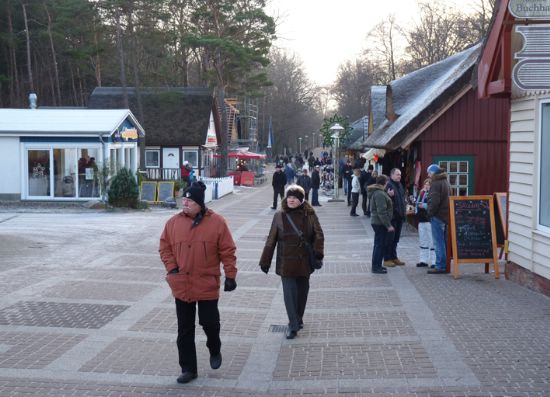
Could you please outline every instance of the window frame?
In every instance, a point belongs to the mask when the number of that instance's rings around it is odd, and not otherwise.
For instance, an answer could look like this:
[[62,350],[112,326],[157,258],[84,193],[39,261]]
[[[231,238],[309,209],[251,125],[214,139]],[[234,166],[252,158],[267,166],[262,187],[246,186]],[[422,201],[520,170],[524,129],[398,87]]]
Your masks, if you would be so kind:
[[[459,155],[455,156],[451,155],[445,156],[432,156],[432,163],[439,164],[439,162],[444,161],[448,162],[453,161],[459,162],[460,161],[468,161],[468,177],[467,192],[466,196],[476,195],[474,190],[475,184],[475,156],[463,155]],[[450,174],[450,170],[446,170],[448,177]],[[455,185],[451,185],[451,189],[452,187]]]
[[[145,152],[145,168],[152,168],[150,169],[156,168],[156,169],[160,168],[160,159],[161,153],[160,149],[146,149]],[[150,152],[156,152],[157,154],[157,164],[156,166],[152,166],[148,165],[147,160],[147,153]]]
[[[536,229],[546,234],[550,234],[550,226],[545,225],[541,224],[541,189],[543,177],[542,172],[542,168],[543,148],[542,144],[543,132],[543,107],[548,106],[550,107],[550,97],[545,99],[540,100],[539,104],[538,127],[538,145],[537,150],[538,154],[537,169],[537,174],[536,180],[538,184],[538,188],[534,190],[537,196],[536,225]],[[550,125],[550,119],[546,122]],[[548,129],[550,135],[550,126]]]
[[190,161],[186,159],[186,153],[194,153],[196,157],[196,164],[191,164],[191,162],[189,162],[195,170],[199,168],[200,161],[199,156],[199,150],[198,150],[195,148],[184,148],[186,147],[182,148],[182,165],[184,161]]

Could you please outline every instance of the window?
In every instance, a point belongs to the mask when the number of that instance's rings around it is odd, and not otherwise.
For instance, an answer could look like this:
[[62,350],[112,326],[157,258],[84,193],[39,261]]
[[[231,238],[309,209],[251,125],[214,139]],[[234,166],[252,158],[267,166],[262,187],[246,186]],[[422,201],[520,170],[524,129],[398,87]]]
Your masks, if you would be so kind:
[[191,164],[193,168],[197,168],[198,166],[198,152],[194,150],[193,151],[189,150],[183,150],[183,161],[188,161],[190,165]]
[[539,180],[540,193],[539,194],[539,217],[538,222],[541,227],[550,232],[550,185],[548,182],[550,179],[550,102],[543,102],[541,108],[541,122],[540,145],[540,157]]
[[145,164],[146,168],[159,168],[160,164],[160,150],[146,150],[145,153]]
[[460,157],[434,157],[434,162],[438,164],[442,168],[446,170],[451,190],[451,195],[456,196],[465,196],[474,194],[473,188],[474,184],[474,161],[472,156],[462,156]]
[[50,196],[50,149],[44,150],[28,150],[27,154],[28,160],[28,195],[38,197]]

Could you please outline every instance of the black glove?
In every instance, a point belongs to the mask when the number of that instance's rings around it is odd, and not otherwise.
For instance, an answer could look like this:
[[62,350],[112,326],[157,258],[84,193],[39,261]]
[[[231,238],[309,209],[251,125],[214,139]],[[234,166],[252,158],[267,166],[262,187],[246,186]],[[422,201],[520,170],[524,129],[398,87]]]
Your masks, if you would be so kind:
[[179,269],[177,267],[175,268],[174,268],[168,272],[168,274],[172,274],[179,273]]
[[225,280],[224,287],[224,291],[232,291],[236,289],[237,285],[235,279],[227,278]]
[[262,272],[265,272],[263,273],[268,274],[269,270],[269,266],[263,265],[261,267],[260,265]]

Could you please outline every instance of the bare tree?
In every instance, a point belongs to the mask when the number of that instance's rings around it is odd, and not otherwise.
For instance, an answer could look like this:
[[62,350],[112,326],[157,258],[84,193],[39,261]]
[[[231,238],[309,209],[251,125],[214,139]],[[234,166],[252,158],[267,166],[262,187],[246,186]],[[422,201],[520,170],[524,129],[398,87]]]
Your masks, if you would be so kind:
[[397,79],[398,69],[398,56],[400,49],[397,43],[400,29],[396,23],[395,15],[388,15],[386,19],[376,25],[367,35],[367,55],[384,63],[387,73],[387,80],[389,81]]

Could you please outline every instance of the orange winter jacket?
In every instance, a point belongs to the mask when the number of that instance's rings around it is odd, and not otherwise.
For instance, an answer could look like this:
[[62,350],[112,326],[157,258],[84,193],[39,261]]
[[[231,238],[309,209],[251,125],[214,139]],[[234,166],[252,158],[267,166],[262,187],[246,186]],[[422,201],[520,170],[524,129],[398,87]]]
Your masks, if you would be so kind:
[[[193,219],[181,212],[168,220],[161,236],[159,252],[167,271],[166,279],[172,291],[174,297],[186,302],[192,302],[202,300],[214,300],[219,298],[220,280],[220,262],[223,262],[225,277],[235,279],[237,273],[235,252],[236,247],[225,219],[208,208],[202,221],[192,229]],[[168,273],[177,267],[179,273]]]

